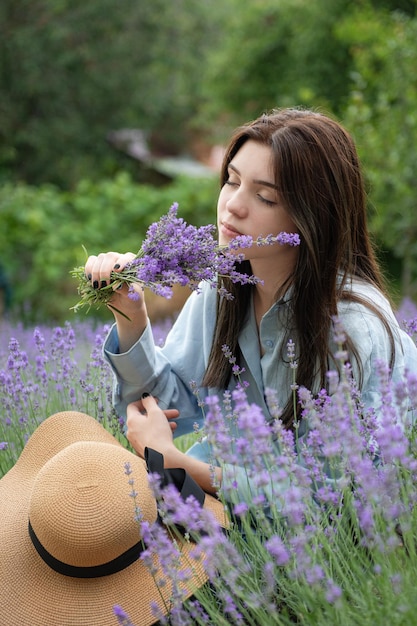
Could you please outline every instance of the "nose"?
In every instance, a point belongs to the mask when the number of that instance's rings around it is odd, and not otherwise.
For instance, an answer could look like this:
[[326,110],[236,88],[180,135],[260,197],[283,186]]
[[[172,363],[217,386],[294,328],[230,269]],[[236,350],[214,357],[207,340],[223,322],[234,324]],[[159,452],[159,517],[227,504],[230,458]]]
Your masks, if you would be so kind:
[[247,199],[244,191],[241,185],[238,187],[233,189],[226,201],[226,207],[229,212],[238,216],[241,217],[246,215],[248,210],[247,205]]

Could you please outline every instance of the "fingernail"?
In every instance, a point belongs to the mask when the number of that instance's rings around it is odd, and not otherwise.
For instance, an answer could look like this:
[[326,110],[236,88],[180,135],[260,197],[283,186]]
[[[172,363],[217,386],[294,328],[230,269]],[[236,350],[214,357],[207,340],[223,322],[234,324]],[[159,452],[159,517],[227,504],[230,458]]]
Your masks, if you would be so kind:
[[100,285],[101,287],[102,288],[107,286],[107,282],[106,280],[102,280]]
[[118,269],[120,268],[120,264],[115,264],[113,269],[117,270]]
[[96,279],[93,283],[93,287],[94,289],[98,289],[99,285],[98,281]]
[[149,397],[151,395],[147,392],[144,392],[141,396],[142,399]]
[[90,281],[92,277],[91,273],[90,272],[87,276],[87,280],[89,280]]

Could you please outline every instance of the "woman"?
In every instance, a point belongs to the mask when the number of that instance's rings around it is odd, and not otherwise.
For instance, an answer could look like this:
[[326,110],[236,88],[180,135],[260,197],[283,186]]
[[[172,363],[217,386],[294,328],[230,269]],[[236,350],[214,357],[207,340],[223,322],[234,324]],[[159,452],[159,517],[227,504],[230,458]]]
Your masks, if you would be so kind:
[[[226,345],[244,373],[249,401],[261,407],[267,420],[271,418],[265,397],[266,389],[275,389],[286,428],[293,428],[294,417],[291,385],[293,372],[286,353],[289,339],[296,346],[297,384],[316,392],[326,386],[326,372],[336,367],[332,357],[337,348],[333,340],[332,320],[337,315],[346,333],[346,347],[365,407],[377,410],[380,403],[376,365],[380,359],[391,365],[393,381],[400,381],[406,368],[417,372],[417,348],[408,336],[399,328],[388,299],[367,228],[364,183],[355,146],[349,134],[335,121],[322,114],[305,110],[289,109],[271,112],[236,130],[224,157],[217,211],[219,242],[224,245],[240,234],[255,237],[287,231],[300,234],[300,247],[273,245],[246,249],[242,270],[263,280],[255,285],[225,284],[235,299],[217,301],[215,290],[203,285],[201,294],[192,293],[161,350],[154,346],[143,293],[137,302],[128,298],[126,288],[116,292],[112,304],[132,321],[113,310],[116,322],[107,339],[104,350],[116,376],[114,403],[120,413],[127,411],[128,438],[141,457],[146,446],[157,449],[164,455],[166,467],[183,466],[208,493],[234,481],[238,492],[245,493],[246,473],[222,464],[217,458],[214,479],[210,447],[204,442],[198,443],[185,454],[175,448],[172,435],[191,431],[195,423],[202,424],[203,415],[189,382],[196,381],[200,398],[234,388],[237,382],[222,347]],[[110,253],[88,258],[85,270],[95,286],[108,284],[111,270],[121,270],[134,255]],[[301,423],[298,436],[305,437],[305,424]]]

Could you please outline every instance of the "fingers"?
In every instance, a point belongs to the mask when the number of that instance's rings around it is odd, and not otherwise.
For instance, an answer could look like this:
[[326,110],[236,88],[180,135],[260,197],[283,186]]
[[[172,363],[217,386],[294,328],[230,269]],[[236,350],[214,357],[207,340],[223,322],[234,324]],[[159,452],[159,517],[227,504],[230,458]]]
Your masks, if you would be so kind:
[[126,434],[128,440],[137,453],[143,457],[145,448],[149,447],[159,451],[163,454],[171,449],[173,445],[173,435],[176,425],[168,420],[178,416],[178,411],[174,409],[164,410],[160,409],[156,399],[147,393],[144,393],[140,400],[129,404],[127,407]]
[[85,265],[85,273],[87,277],[91,282],[94,288],[104,287],[110,283],[110,276],[112,271],[119,272],[136,256],[132,253],[121,254],[116,252],[108,252],[106,253],[101,253],[96,256],[89,256]]
[[[154,412],[163,413],[166,419],[171,420],[178,418],[180,412],[176,409],[168,409],[164,410],[159,407],[158,403],[158,399],[151,395],[145,392],[138,401],[131,403],[131,405],[136,407],[139,411],[139,412],[148,416]],[[171,422],[171,426],[174,430],[176,428],[176,424],[172,423]]]
[[158,404],[156,399],[147,392],[144,392],[141,397],[140,402],[143,408],[147,413],[151,411],[153,409],[158,408]]
[[157,410],[164,413],[165,417],[168,419],[176,419],[179,415],[179,411],[176,409],[168,409],[164,410],[160,409],[158,403],[158,399],[146,392],[144,392],[141,397],[140,404],[143,409],[148,413],[156,409]]

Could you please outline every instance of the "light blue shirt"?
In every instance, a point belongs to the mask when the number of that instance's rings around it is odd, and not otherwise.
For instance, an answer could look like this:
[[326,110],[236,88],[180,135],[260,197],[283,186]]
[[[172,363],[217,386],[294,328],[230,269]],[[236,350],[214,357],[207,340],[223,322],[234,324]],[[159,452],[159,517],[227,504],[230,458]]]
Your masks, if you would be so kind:
[[[224,390],[203,388],[199,384],[205,373],[211,348],[216,318],[216,291],[207,284],[202,284],[200,293],[191,293],[162,348],[155,346],[150,322],[138,342],[125,353],[120,354],[116,327],[112,326],[104,346],[104,352],[115,374],[114,399],[115,408],[120,415],[125,415],[127,404],[138,399],[146,391],[157,397],[161,408],[178,408],[180,414],[175,436],[191,432],[198,426],[203,426],[203,413],[190,386],[191,381],[197,382],[199,399],[215,394],[221,399]],[[284,407],[291,393],[292,372],[286,357],[286,345],[282,346],[283,339],[287,337],[285,323],[289,308],[288,295],[276,303],[262,318],[258,335],[254,311],[251,307],[239,337],[239,346],[242,357],[240,364],[245,370],[243,377],[249,384],[247,391],[248,402],[259,406],[267,419],[271,417],[265,398],[265,389],[275,389],[280,407]],[[344,301],[339,304],[338,315],[342,325],[358,349],[363,366],[362,400],[366,408],[378,409],[381,399],[376,365],[379,360],[389,364],[391,351],[388,335],[379,318],[366,306],[353,302]],[[352,290],[366,298],[383,312],[391,325],[395,340],[396,358],[392,373],[393,382],[402,380],[405,369],[417,373],[417,348],[413,341],[400,327],[386,298],[376,288],[355,280]],[[222,465],[222,484],[226,491],[233,482],[241,499],[253,497],[244,468]],[[195,444],[187,453],[208,463],[213,463],[210,447],[203,442]],[[232,390],[237,385],[233,376],[228,389]],[[301,423],[299,434],[301,439],[306,434]],[[332,353],[338,348],[330,337]],[[264,356],[260,356],[260,342]],[[357,373],[354,363],[353,371]]]

